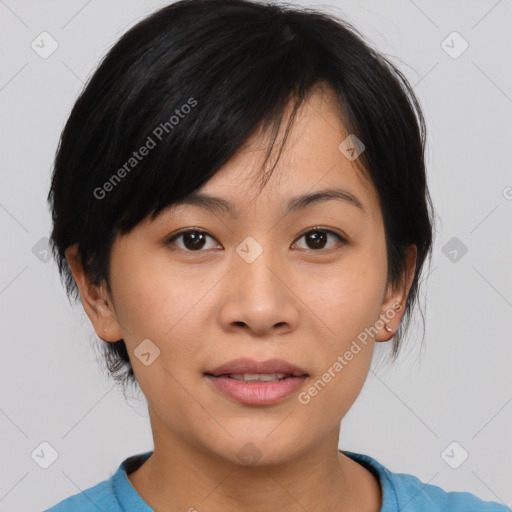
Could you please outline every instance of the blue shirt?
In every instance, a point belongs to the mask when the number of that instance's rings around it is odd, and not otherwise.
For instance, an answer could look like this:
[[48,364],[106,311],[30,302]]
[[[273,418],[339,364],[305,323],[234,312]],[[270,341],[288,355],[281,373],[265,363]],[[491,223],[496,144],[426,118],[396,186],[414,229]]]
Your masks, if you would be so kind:
[[[343,453],[362,465],[378,477],[382,489],[383,501],[380,512],[511,512],[508,507],[493,501],[484,501],[469,492],[448,492],[437,486],[424,483],[414,476],[409,474],[391,472],[370,456],[343,450]],[[153,452],[145,453],[131,456],[124,460],[116,471],[111,477],[80,493],[70,496],[44,512],[98,512],[98,510],[106,512],[154,512],[152,508],[145,502],[128,480],[127,475],[137,469]]]

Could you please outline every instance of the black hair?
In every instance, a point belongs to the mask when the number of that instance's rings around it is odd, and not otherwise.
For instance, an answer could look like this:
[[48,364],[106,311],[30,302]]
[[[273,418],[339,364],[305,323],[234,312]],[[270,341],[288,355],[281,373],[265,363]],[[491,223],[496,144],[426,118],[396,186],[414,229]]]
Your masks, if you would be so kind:
[[[407,79],[387,58],[374,49],[350,23],[334,15],[304,7],[244,0],[182,0],[156,11],[127,31],[106,55],[78,98],[63,129],[57,150],[49,195],[53,224],[50,245],[69,298],[80,296],[64,252],[70,245],[78,244],[79,254],[91,282],[99,286],[103,281],[110,290],[109,266],[112,243],[117,234],[125,234],[149,216],[153,219],[165,208],[185,198],[212,177],[257,130],[273,128],[265,162],[270,158],[286,107],[293,103],[284,141],[298,109],[314,88],[325,83],[336,93],[345,128],[365,144],[365,150],[353,163],[376,186],[384,219],[389,283],[402,283],[405,267],[405,249],[412,243],[418,248],[415,275],[406,303],[404,317],[393,339],[393,356],[395,360],[418,296],[421,270],[432,248],[433,210],[426,179],[425,160],[425,124],[420,105]],[[123,339],[116,342],[103,342],[105,363],[114,381],[137,383]]]

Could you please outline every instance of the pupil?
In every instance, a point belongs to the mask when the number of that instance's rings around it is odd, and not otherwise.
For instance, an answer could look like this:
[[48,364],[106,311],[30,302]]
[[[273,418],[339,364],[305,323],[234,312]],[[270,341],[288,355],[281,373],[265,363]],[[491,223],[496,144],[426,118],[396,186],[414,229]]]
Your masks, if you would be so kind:
[[[326,237],[325,233],[321,232],[314,232],[314,233],[310,235],[309,238],[317,241],[313,244],[314,248],[323,247],[325,243]],[[318,242],[320,239],[320,245]],[[320,233],[320,236],[317,235]]]
[[[204,245],[204,237],[202,233],[195,232],[191,232],[189,233],[185,233],[184,236],[184,243],[187,248],[190,249],[190,248],[195,249],[203,247],[202,246],[202,242]],[[192,243],[189,245],[187,242],[189,241],[192,240]],[[196,242],[199,240],[199,243]],[[194,243],[194,239],[196,240]]]

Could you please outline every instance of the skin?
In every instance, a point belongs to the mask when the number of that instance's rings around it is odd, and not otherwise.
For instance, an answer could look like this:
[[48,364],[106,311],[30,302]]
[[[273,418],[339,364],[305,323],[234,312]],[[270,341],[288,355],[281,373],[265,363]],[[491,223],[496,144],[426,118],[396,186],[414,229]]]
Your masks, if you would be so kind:
[[[111,259],[111,297],[104,286],[91,286],[73,245],[66,253],[87,313],[97,334],[108,343],[124,338],[137,380],[147,400],[154,441],[154,455],[128,477],[132,485],[155,511],[193,510],[204,511],[343,511],[379,512],[383,500],[378,480],[368,470],[338,451],[340,422],[359,395],[369,371],[375,342],[387,342],[393,335],[382,327],[357,354],[308,404],[300,404],[295,393],[273,406],[252,406],[240,404],[212,389],[202,373],[234,358],[246,356],[259,360],[278,357],[305,368],[310,376],[298,391],[307,390],[348,349],[359,334],[400,305],[401,309],[387,323],[396,332],[414,274],[416,251],[411,245],[401,286],[388,286],[384,228],[377,191],[337,148],[348,134],[343,126],[332,90],[318,87],[300,111],[274,174],[259,196],[254,178],[263,160],[266,138],[255,135],[200,191],[230,200],[240,212],[238,218],[187,204],[166,211],[153,222],[143,221],[128,234],[114,240]],[[288,198],[330,186],[347,189],[363,203],[365,212],[346,202],[328,200],[285,215],[283,209]],[[235,250],[248,235],[254,238],[264,251],[253,263],[247,263]],[[133,352],[147,337],[159,348],[162,354],[146,367]],[[169,235],[190,227],[209,233],[197,250],[186,236],[166,245]],[[260,452],[258,464],[253,466],[236,455],[250,441]],[[303,235],[311,230],[329,237],[317,248],[314,237]],[[346,237],[346,244],[325,229]]]

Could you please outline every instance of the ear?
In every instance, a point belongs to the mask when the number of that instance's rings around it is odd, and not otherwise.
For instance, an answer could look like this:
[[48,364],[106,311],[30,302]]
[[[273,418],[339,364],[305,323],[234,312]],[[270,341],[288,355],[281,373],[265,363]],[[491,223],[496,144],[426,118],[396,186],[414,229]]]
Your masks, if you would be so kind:
[[105,341],[112,342],[122,339],[123,337],[112,302],[106,289],[106,284],[102,283],[99,287],[91,283],[88,277],[85,273],[80,256],[78,253],[78,243],[67,248],[65,252],[66,258],[71,269],[76,283],[78,287],[84,308],[98,336]]
[[[389,341],[397,330],[405,311],[405,306],[409,291],[414,278],[417,255],[417,247],[411,244],[406,251],[406,268],[402,277],[401,283],[393,288],[389,283],[379,318],[381,319],[383,325],[375,337],[375,341]],[[385,325],[388,325],[392,332],[386,330]]]

